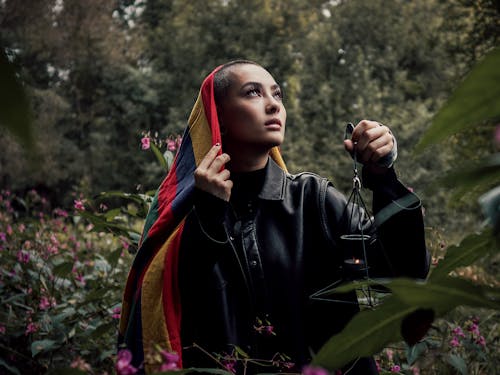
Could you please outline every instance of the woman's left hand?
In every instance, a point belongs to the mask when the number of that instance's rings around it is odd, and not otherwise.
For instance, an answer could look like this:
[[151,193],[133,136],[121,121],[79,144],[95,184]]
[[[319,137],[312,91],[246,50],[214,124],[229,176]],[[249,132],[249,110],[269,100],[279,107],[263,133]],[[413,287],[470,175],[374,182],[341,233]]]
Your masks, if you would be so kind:
[[394,141],[392,133],[388,127],[375,121],[363,120],[356,125],[352,134],[351,139],[344,140],[345,149],[352,154],[355,142],[356,144],[356,148],[357,160],[368,167],[375,172],[382,172],[387,169],[376,164],[380,159],[389,154],[394,146]]

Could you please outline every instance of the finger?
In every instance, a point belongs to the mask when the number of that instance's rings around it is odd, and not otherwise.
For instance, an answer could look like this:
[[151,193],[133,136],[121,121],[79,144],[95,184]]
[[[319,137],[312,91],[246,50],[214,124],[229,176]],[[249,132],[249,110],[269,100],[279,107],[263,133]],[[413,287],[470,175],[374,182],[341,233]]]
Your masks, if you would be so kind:
[[225,185],[224,186],[223,190],[218,194],[220,194],[219,197],[224,200],[227,201],[229,201],[231,196],[232,186],[233,188],[233,182],[230,180],[226,180],[223,185]]
[[346,139],[345,141],[344,139],[344,144],[345,150],[349,152],[350,153],[352,153],[354,148],[354,145],[352,141],[348,139]]
[[393,144],[392,136],[388,134],[382,136],[375,139],[366,146],[360,153],[360,159],[364,162],[376,161],[392,150]]
[[370,128],[364,131],[361,135],[358,141],[357,149],[361,151],[365,149],[370,143],[379,138],[382,138],[389,134],[389,131],[387,127],[378,126],[374,128]]
[[355,126],[351,139],[354,141],[358,141],[364,132],[369,129],[379,127],[379,123],[378,122],[366,120],[362,120]]
[[219,143],[217,143],[211,148],[202,160],[198,166],[198,168],[203,169],[208,169],[216,157],[221,147]]
[[228,181],[230,178],[230,171],[227,169],[225,169],[220,172],[219,172],[217,176],[218,178],[219,179],[223,181]]
[[383,157],[387,155],[391,152],[393,145],[391,144],[385,144],[385,145],[375,150],[372,154],[369,160],[371,162],[375,163]]
[[226,163],[230,161],[230,157],[228,154],[224,153],[220,155],[219,155],[213,160],[211,164],[208,168],[209,173],[218,173]]

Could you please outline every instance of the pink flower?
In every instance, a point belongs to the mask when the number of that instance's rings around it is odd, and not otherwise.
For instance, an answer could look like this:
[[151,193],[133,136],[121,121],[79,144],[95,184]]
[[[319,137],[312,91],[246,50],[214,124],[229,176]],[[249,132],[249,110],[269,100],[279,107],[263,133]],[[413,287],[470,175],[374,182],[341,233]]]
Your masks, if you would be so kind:
[[461,327],[457,327],[452,331],[455,336],[460,337],[465,337],[465,335]]
[[394,373],[396,373],[400,372],[401,368],[399,365],[394,365],[392,366],[390,371]]
[[67,211],[63,210],[59,208],[57,208],[53,210],[54,214],[61,217],[68,217],[68,215]]
[[80,286],[85,286],[86,282],[83,275],[79,273],[75,275],[75,280],[79,282],[82,285]]
[[19,250],[17,254],[17,258],[20,263],[28,263],[30,259],[30,255],[29,252],[23,251],[24,250]]
[[1,239],[4,243],[6,240],[6,233],[2,232],[0,232],[0,241]]
[[495,141],[498,147],[499,145],[500,147],[500,124],[496,126],[495,133]]
[[13,234],[13,230],[11,225],[8,225],[7,228],[7,234],[11,235]]
[[329,372],[325,369],[320,367],[314,366],[304,366],[302,370],[302,375],[329,375]]
[[413,367],[412,369],[413,375],[420,375],[420,368],[418,367]]
[[451,347],[459,347],[460,345],[460,343],[457,337],[455,336],[449,343]]
[[51,304],[48,298],[44,296],[45,297],[42,297],[39,304],[39,308],[42,310],[45,310],[49,308]]
[[1,324],[0,325],[0,334],[5,334],[6,330],[6,329],[5,325]]
[[74,208],[79,211],[84,211],[85,209],[85,207],[83,201],[81,200],[76,199],[75,201],[74,199]]
[[150,138],[148,137],[143,137],[141,140],[141,146],[142,150],[146,150],[150,148]]
[[81,357],[77,357],[70,365],[71,368],[75,368],[85,372],[90,372],[92,369],[90,365],[83,359]]
[[469,331],[474,335],[478,335],[479,337],[480,333],[478,324],[474,323],[473,323],[466,329]]
[[131,364],[132,359],[132,355],[130,351],[126,349],[123,349],[118,352],[117,357],[117,361],[115,365],[115,368],[118,375],[130,375],[135,374],[137,373],[137,369],[133,366]]
[[119,305],[117,308],[116,306],[113,310],[112,318],[115,319],[120,319],[121,308]]
[[235,369],[236,364],[236,360],[232,359],[234,360],[227,360],[223,362],[223,364],[226,370],[233,373],[236,373],[236,367]]
[[58,254],[59,252],[58,247],[54,245],[50,244],[47,246],[47,250],[48,254]]
[[175,151],[177,147],[176,142],[175,140],[169,138],[168,140],[167,138],[167,150],[170,151]]
[[179,369],[178,364],[180,358],[178,354],[174,352],[170,352],[166,350],[164,350],[159,353],[163,356],[163,357],[165,361],[164,362],[160,367],[160,371],[167,371]]
[[32,322],[29,322],[27,326],[25,331],[25,335],[29,335],[28,334],[37,332],[39,328],[38,325]]
[[386,349],[386,354],[389,361],[393,361],[393,350],[391,349]]
[[129,242],[124,240],[122,240],[122,245],[126,251],[127,250],[128,250],[130,246]]
[[480,336],[476,341],[477,344],[484,347],[486,345],[486,341],[484,337],[485,336]]
[[26,228],[26,226],[22,223],[18,225],[18,229],[20,233],[24,233],[24,232]]

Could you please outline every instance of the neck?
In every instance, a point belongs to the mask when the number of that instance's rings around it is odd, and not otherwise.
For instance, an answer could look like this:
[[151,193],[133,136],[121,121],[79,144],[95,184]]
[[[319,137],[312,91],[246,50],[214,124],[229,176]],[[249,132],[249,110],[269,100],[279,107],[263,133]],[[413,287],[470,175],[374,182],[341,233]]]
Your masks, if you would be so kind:
[[266,166],[269,156],[269,149],[261,153],[249,153],[242,150],[227,150],[226,152],[230,155],[231,159],[228,164],[228,168],[233,172],[249,172],[257,170],[262,169]]

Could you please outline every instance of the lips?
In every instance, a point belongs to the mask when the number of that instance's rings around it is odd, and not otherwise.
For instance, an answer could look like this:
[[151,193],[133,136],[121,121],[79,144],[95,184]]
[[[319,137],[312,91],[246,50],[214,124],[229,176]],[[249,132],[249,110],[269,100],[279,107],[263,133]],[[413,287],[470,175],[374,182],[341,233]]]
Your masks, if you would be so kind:
[[281,127],[282,125],[281,120],[277,118],[272,118],[274,119],[271,119],[265,122],[265,125],[268,126],[273,125],[277,125]]

